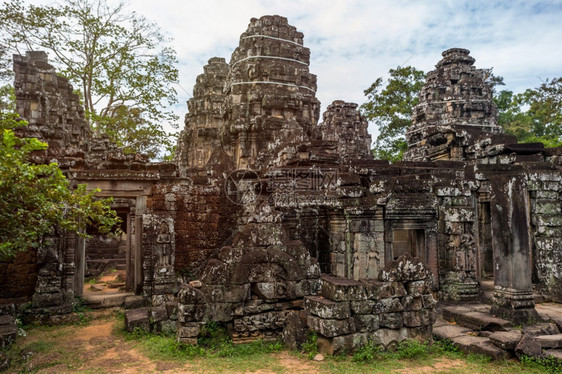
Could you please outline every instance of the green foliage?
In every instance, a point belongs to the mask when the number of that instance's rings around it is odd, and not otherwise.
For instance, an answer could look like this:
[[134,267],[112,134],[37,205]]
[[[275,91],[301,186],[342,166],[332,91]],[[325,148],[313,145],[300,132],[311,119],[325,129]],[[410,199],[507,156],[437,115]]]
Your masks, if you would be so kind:
[[258,340],[250,343],[240,344],[233,344],[228,337],[224,328],[214,322],[210,322],[205,325],[202,330],[198,345],[188,345],[177,342],[175,337],[147,333],[139,329],[135,329],[133,333],[128,334],[126,338],[137,340],[152,357],[156,359],[173,360],[181,360],[198,357],[207,358],[221,358],[246,357],[258,354],[265,354],[277,352],[283,349],[283,344],[279,341],[268,341]]
[[98,190],[88,192],[85,185],[79,185],[73,190],[56,163],[37,165],[28,162],[30,153],[46,149],[46,144],[34,138],[19,138],[14,132],[14,128],[27,125],[13,113],[2,111],[0,115],[0,258],[11,258],[19,252],[40,246],[45,235],[54,233],[55,227],[63,230],[80,232],[88,225],[98,226],[100,232],[110,232],[120,221],[118,216],[110,207],[110,199],[96,200],[95,195]]
[[428,356],[431,350],[431,346],[427,343],[416,340],[411,339],[407,339],[399,343],[396,352],[396,356],[401,359],[416,359]]
[[302,351],[307,355],[309,359],[312,359],[318,352],[318,347],[317,334],[313,331],[308,333],[307,341],[302,345]]
[[22,54],[24,50],[47,50],[58,68],[75,86],[80,88],[86,111],[97,134],[103,133],[130,152],[143,152],[154,158],[158,154],[160,145],[170,148],[173,144],[162,124],[167,122],[172,128],[176,128],[177,116],[165,109],[176,102],[176,92],[172,86],[178,79],[176,51],[166,46],[169,40],[163,35],[158,26],[135,13],[126,13],[124,3],[111,3],[106,0],[68,0],[53,6],[24,5],[23,0],[11,0],[0,7],[0,45],[8,47],[11,52]]
[[540,370],[546,373],[562,373],[562,361],[555,358],[551,356],[548,356],[543,358],[533,357],[524,355],[521,357],[521,361],[526,367]]
[[360,348],[353,356],[352,359],[353,362],[358,362],[371,363],[381,358],[381,354],[384,352],[380,346],[376,346],[373,342],[369,342],[369,343]]
[[541,142],[547,147],[556,147],[562,145],[562,78],[555,78],[550,80],[548,79],[536,89],[527,89],[524,93],[516,94],[509,90],[500,91],[494,99],[499,111],[498,122],[504,129],[508,133],[516,136],[519,142]]
[[375,141],[373,153],[376,158],[397,161],[401,160],[404,152],[407,147],[405,133],[411,122],[411,111],[418,102],[418,94],[425,81],[425,73],[411,66],[399,67],[389,70],[390,77],[384,85],[383,78],[379,78],[364,92],[367,97],[367,101],[361,105],[362,114],[371,122],[377,126],[379,133]]

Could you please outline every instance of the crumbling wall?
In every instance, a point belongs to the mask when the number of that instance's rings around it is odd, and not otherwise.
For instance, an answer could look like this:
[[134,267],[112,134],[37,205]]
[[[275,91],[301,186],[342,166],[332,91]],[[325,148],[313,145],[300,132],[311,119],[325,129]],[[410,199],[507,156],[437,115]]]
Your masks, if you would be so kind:
[[406,339],[430,340],[432,336],[432,326],[436,319],[434,308],[436,302],[431,293],[433,278],[430,272],[419,260],[404,256],[391,263],[379,273],[378,280],[374,279],[353,280],[322,275],[322,296],[306,296],[304,303],[305,311],[309,313],[307,320],[308,327],[318,334],[318,345],[321,352],[332,354],[339,354],[352,352],[371,342],[386,349],[396,348],[397,344]]
[[208,321],[224,322],[231,324],[234,339],[240,341],[261,338],[279,338],[289,314],[302,309],[302,298],[307,295],[315,295],[319,287],[320,269],[315,259],[310,257],[307,249],[298,241],[289,241],[287,234],[278,223],[279,212],[272,211],[268,205],[261,206],[260,217],[250,223],[234,238],[232,246],[225,246],[209,260],[199,280],[183,285],[178,295],[178,320],[180,324],[178,330],[178,340],[188,343],[195,343],[201,326]]

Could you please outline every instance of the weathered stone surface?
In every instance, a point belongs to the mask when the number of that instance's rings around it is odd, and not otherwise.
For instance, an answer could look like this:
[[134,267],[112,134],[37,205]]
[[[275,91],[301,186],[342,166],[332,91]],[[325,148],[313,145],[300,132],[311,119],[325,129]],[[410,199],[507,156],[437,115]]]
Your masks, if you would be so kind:
[[398,298],[389,298],[385,299],[382,299],[376,302],[373,308],[373,313],[377,314],[378,313],[385,313],[400,312],[404,310],[404,307]]
[[355,315],[353,318],[355,323],[355,327],[357,332],[372,332],[378,330],[379,328],[380,317],[377,315]]
[[352,313],[358,315],[365,314],[369,314],[373,313],[374,305],[375,305],[375,301],[371,300],[365,300],[361,301],[353,301],[350,303]]
[[322,295],[327,298],[334,301],[359,301],[364,299],[364,289],[362,283],[353,280],[326,275],[322,275]]
[[433,328],[433,335],[440,339],[452,340],[453,338],[467,335],[467,333],[472,331],[469,329],[461,326],[449,324],[447,325],[437,326]]
[[492,333],[489,337],[490,341],[499,348],[507,350],[514,350],[517,345],[522,337],[521,331],[515,330],[508,331],[497,331]]
[[146,332],[150,332],[150,319],[149,308],[140,308],[136,309],[125,310],[125,327],[127,331],[132,332],[136,329],[139,329]]
[[535,340],[532,336],[524,334],[520,340],[515,348],[515,353],[519,358],[523,355],[535,357],[539,357],[542,355],[542,351],[541,344]]
[[145,300],[142,296],[138,295],[133,295],[125,297],[124,304],[125,309],[134,309],[141,308],[146,305],[145,304]]
[[346,319],[351,316],[350,303],[346,301],[342,302],[336,302],[325,298],[320,296],[309,296],[304,298],[304,303],[305,309],[312,314],[326,319]]
[[395,329],[382,328],[372,333],[371,338],[374,344],[381,346],[385,349],[389,349],[396,348],[399,343],[411,337],[407,328]]
[[555,335],[559,333],[557,326],[553,323],[540,323],[531,325],[524,326],[522,330],[523,334],[531,336],[546,335]]
[[427,269],[425,265],[417,258],[412,258],[409,256],[403,256],[387,265],[379,274],[379,280],[391,282],[402,281],[412,281],[425,280],[432,277],[431,273]]
[[495,317],[488,313],[475,311],[473,309],[461,306],[450,306],[443,308],[443,318],[451,322],[455,322],[461,325],[475,330],[506,331],[511,326],[510,322],[500,318]]
[[306,333],[306,327],[297,313],[290,313],[287,317],[285,327],[283,328],[282,337],[283,342],[286,347],[292,350],[296,350],[300,348],[303,343],[305,343],[307,338]]
[[403,314],[399,312],[397,313],[381,313],[380,316],[380,326],[382,327],[386,327],[392,329],[398,329],[404,326],[404,321]]
[[324,319],[311,315],[307,317],[307,324],[312,330],[317,331],[321,334],[326,337],[333,337],[352,333],[356,331],[354,319],[350,318],[341,320],[333,319]]
[[562,334],[557,334],[555,335],[539,335],[534,337],[535,340],[540,344],[543,349],[547,349],[562,348]]

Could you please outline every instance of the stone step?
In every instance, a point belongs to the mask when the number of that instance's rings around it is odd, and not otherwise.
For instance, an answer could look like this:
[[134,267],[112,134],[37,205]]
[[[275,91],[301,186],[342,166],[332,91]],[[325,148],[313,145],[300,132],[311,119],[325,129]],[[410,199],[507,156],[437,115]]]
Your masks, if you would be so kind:
[[495,317],[488,313],[483,311],[485,309],[465,306],[447,306],[443,308],[442,314],[444,319],[450,322],[455,322],[460,325],[473,330],[504,331],[510,329],[511,325],[509,321],[496,317]]
[[92,294],[84,295],[84,299],[85,299],[88,306],[93,309],[107,308],[116,307],[120,307],[124,306],[125,298],[134,294],[131,292],[121,292],[123,293],[109,294]]
[[473,331],[464,327],[452,324],[446,324],[448,325],[443,325],[433,328],[433,335],[440,339],[444,339],[451,340],[456,337],[468,335],[467,334]]
[[496,360],[507,359],[510,357],[510,354],[506,351],[497,347],[487,338],[478,336],[466,335],[462,335],[450,339],[454,345],[458,347],[462,352],[467,353],[476,353],[488,356]]
[[521,331],[517,330],[513,330],[509,331],[499,331],[492,333],[489,337],[493,344],[500,348],[508,350],[514,350],[521,339],[522,335]]

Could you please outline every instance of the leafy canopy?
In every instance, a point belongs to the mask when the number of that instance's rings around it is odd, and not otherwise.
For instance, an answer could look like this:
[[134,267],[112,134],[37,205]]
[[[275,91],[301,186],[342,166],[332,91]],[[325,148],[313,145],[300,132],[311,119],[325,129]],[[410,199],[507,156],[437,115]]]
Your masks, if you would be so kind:
[[379,133],[374,143],[373,153],[376,158],[397,161],[401,160],[404,152],[407,148],[405,133],[411,122],[411,115],[413,108],[418,102],[418,94],[425,82],[425,73],[411,66],[399,67],[389,70],[390,77],[384,85],[382,77],[377,78],[375,82],[364,92],[368,99],[361,107],[362,113],[368,120],[376,125]]
[[[72,189],[56,163],[36,165],[28,162],[30,152],[44,150],[48,145],[34,138],[19,138],[14,132],[13,128],[28,125],[8,110],[0,110],[0,258],[10,258],[18,253],[40,245],[43,236],[54,232],[56,226],[63,230],[76,231],[84,229],[86,225],[96,225],[101,232],[107,233],[120,222],[119,216],[110,207],[111,199],[97,200],[94,195],[98,190],[87,192],[85,184]],[[9,100],[2,100],[2,108],[10,107],[5,103]]]
[[161,145],[172,147],[172,140],[161,124],[166,123],[172,128],[177,128],[177,116],[167,109],[178,100],[172,84],[178,81],[177,60],[175,51],[165,45],[168,41],[157,26],[138,14],[125,12],[124,4],[101,0],[66,0],[61,4],[40,6],[23,4],[23,0],[11,0],[0,7],[0,44],[4,49],[21,54],[26,50],[46,50],[63,75],[80,89],[92,127],[97,134],[105,133],[128,152],[143,152],[153,158],[157,156]]
[[535,89],[528,89],[520,94],[515,94],[511,91],[505,90],[500,92],[494,99],[499,110],[498,122],[504,128],[507,133],[515,135],[520,142],[541,142],[548,147],[562,146],[562,78],[548,79]]

